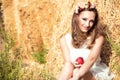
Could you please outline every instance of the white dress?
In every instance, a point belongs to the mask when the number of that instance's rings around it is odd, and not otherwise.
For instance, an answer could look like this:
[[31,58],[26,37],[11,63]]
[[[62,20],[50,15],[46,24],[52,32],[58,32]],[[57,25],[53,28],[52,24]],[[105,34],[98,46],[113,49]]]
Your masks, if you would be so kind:
[[[94,76],[96,80],[113,80],[111,79],[115,76],[114,75],[110,73],[109,69],[110,68],[105,65],[107,64],[101,63],[100,64],[101,59],[102,58],[98,57],[97,61],[94,63],[90,70],[91,72]],[[85,61],[90,53],[90,49],[88,49],[84,46],[80,47],[82,48],[77,49],[72,46],[71,41],[72,39],[71,34],[66,34],[65,37],[68,47],[70,50],[70,54],[72,63],[75,65],[75,61],[77,57],[83,57],[84,61]]]

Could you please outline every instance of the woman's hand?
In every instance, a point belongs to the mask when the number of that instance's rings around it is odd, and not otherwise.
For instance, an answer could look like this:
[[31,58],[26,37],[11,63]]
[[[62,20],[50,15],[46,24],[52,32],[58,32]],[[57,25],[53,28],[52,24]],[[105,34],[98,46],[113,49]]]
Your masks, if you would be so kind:
[[79,68],[83,65],[82,64],[78,64],[78,62],[74,62],[75,64],[75,68]]
[[79,68],[84,64],[84,60],[83,57],[77,57],[74,63],[75,65],[75,67]]

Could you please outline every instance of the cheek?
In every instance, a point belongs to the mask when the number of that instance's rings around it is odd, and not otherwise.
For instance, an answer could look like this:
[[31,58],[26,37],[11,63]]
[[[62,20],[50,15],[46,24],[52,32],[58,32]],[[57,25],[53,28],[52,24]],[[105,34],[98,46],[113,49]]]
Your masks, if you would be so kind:
[[84,21],[80,19],[79,20],[79,25],[85,24],[84,23]]

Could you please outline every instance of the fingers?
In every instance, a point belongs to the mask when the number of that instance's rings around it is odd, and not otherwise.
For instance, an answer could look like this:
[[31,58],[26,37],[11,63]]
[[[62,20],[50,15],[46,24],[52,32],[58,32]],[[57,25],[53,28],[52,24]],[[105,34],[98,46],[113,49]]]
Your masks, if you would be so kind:
[[75,67],[78,68],[79,68],[83,65],[82,64],[78,64],[78,62],[73,62],[75,63]]

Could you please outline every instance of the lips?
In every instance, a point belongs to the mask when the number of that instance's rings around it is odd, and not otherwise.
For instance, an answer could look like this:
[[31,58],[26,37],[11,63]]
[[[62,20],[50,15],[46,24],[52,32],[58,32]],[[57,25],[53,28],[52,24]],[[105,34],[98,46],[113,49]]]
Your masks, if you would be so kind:
[[83,32],[87,32],[89,29],[89,27],[82,27],[81,30]]
[[83,29],[85,30],[89,30],[89,27],[88,26],[84,26]]

